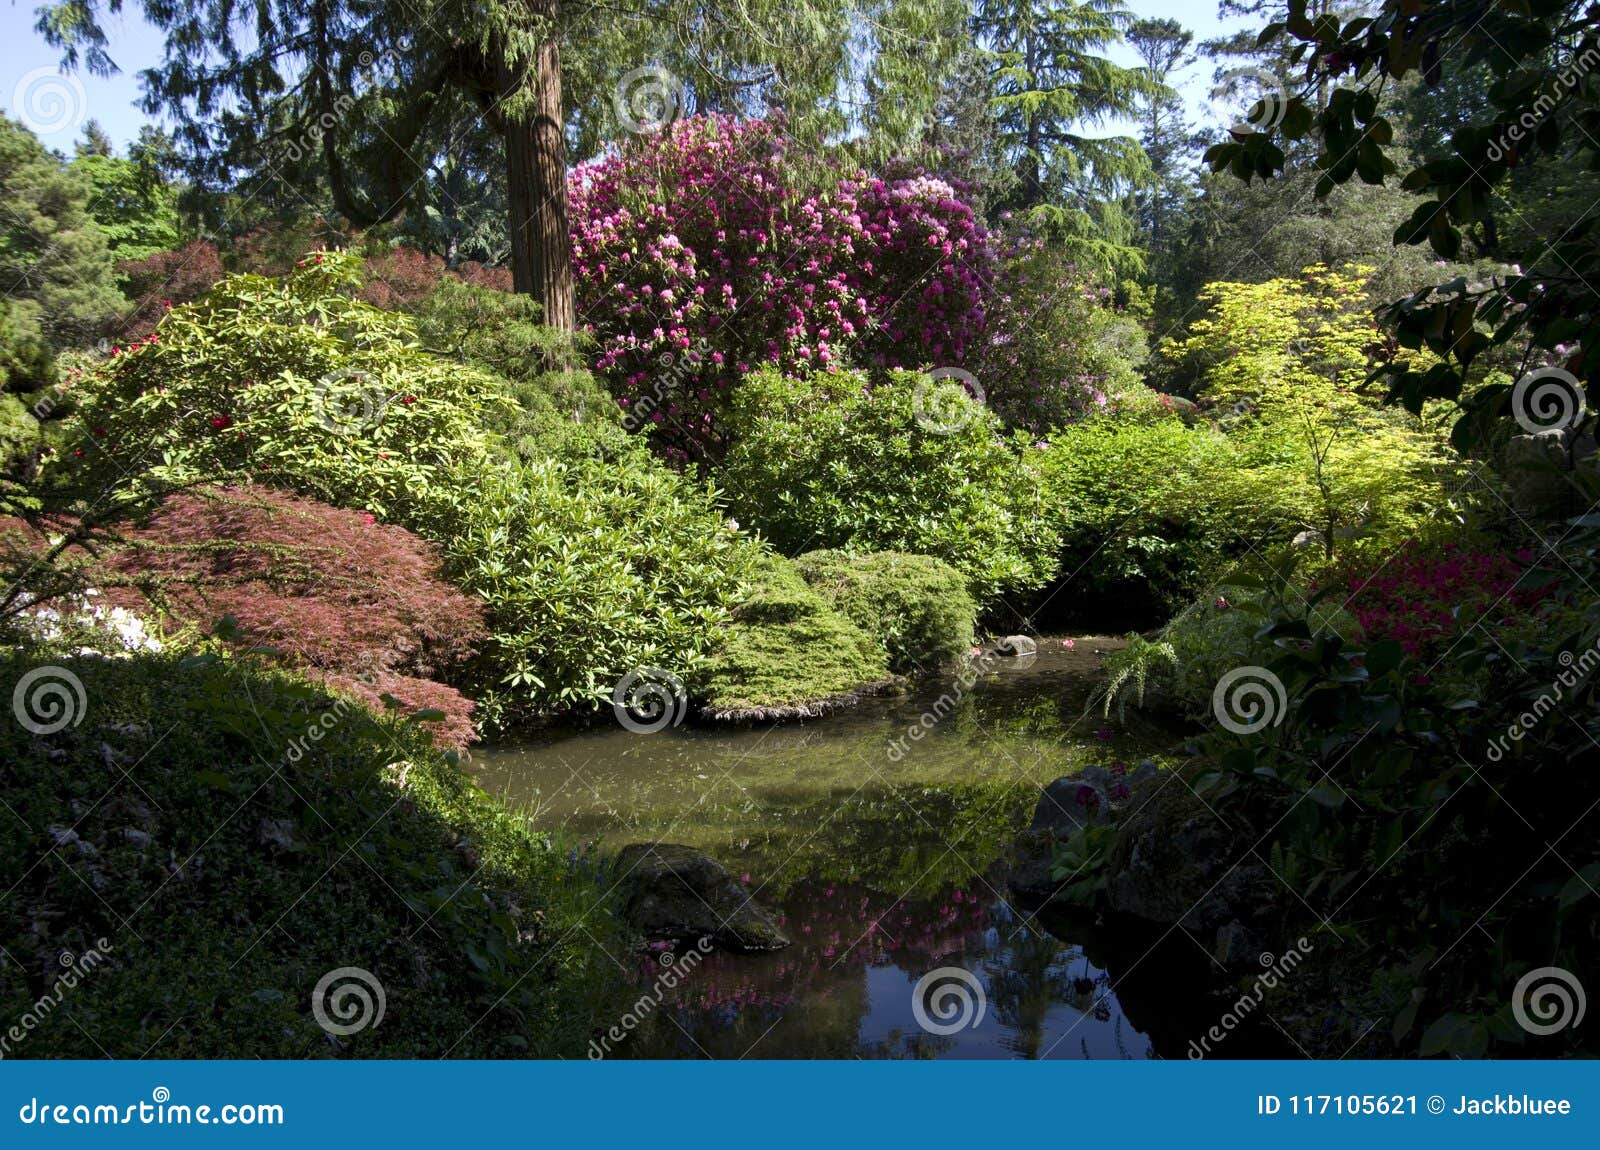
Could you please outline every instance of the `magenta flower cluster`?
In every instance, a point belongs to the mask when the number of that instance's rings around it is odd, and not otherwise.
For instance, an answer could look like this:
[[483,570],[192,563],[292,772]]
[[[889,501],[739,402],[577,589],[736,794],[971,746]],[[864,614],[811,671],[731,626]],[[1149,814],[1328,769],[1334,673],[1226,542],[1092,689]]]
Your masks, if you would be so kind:
[[982,335],[984,293],[995,257],[988,236],[955,187],[918,170],[876,179],[809,156],[797,160],[781,115],[758,120],[697,116],[631,141],[614,154],[574,169],[570,190],[574,268],[580,323],[596,339],[595,367],[637,422],[650,424],[668,457],[684,461],[720,454],[718,417],[738,379],[763,364],[829,370],[848,364],[957,366]]
[[1431,554],[1411,549],[1394,558],[1375,573],[1352,574],[1345,581],[1350,597],[1348,607],[1369,639],[1388,638],[1399,642],[1407,653],[1414,656],[1435,654],[1473,624],[1506,625],[1523,615],[1544,596],[1543,590],[1522,582],[1533,553],[1523,550],[1514,555],[1449,548]]

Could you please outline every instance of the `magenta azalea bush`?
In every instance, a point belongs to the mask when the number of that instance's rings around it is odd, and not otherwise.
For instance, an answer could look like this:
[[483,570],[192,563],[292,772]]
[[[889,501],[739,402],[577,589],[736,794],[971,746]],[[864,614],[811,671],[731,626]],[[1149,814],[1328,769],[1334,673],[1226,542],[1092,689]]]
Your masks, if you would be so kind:
[[723,445],[719,418],[737,381],[761,365],[828,370],[847,364],[957,366],[982,337],[984,296],[995,258],[989,237],[955,186],[911,168],[876,179],[811,157],[795,157],[781,115],[745,122],[726,116],[695,117],[631,141],[615,153],[574,170],[571,191],[572,238],[580,323],[597,340],[596,370],[608,380],[632,427],[650,429],[666,456],[681,461],[721,456]]
[[1546,595],[1547,581],[1527,578],[1534,553],[1524,550],[1512,555],[1448,547],[1434,553],[1408,547],[1374,572],[1353,572],[1343,580],[1349,593],[1348,607],[1369,639],[1388,638],[1399,642],[1407,654],[1420,657],[1442,655],[1465,631],[1476,626],[1505,627],[1524,619]]

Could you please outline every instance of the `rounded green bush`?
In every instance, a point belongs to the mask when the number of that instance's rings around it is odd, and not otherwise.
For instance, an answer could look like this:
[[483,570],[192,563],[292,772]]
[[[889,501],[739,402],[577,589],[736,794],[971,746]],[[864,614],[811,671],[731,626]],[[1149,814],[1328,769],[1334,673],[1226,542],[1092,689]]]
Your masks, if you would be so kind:
[[803,554],[795,561],[802,578],[830,599],[836,608],[884,646],[892,671],[904,672],[931,668],[958,658],[972,647],[977,607],[960,572],[938,558],[890,551],[861,554],[824,550]]
[[768,368],[749,377],[734,397],[733,444],[720,477],[736,517],[765,533],[780,551],[792,555],[819,548],[865,551],[893,550],[936,556],[960,571],[980,604],[1045,585],[1055,572],[1058,537],[1045,515],[1043,492],[1024,464],[1022,441],[1005,439],[998,420],[964,392],[960,382],[899,370],[873,385],[862,372],[817,373],[798,379]]

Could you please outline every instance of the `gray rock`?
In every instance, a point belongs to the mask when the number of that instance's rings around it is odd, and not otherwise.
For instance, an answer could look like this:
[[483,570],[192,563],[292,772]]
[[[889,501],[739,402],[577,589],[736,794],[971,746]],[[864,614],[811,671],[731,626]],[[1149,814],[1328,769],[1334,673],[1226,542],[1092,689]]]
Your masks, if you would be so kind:
[[287,852],[296,852],[304,849],[306,844],[298,837],[294,821],[290,819],[268,819],[263,817],[258,821],[257,838],[261,845]]
[[753,900],[741,885],[714,859],[693,847],[664,843],[629,844],[619,853],[616,864],[625,892],[624,916],[647,938],[654,940],[695,941],[708,936],[716,946],[740,952],[772,951],[788,946],[791,942],[775,922],[769,911]]
[[1022,832],[1010,846],[1006,879],[1007,885],[1013,893],[1029,903],[1041,903],[1050,899],[1062,884],[1053,878],[1055,848],[1060,840],[1053,831],[1031,829]]
[[73,848],[85,858],[95,858],[100,853],[94,844],[81,838],[73,828],[52,824],[46,828],[46,832],[56,848]]
[[1099,771],[1105,775],[1104,769],[1091,767],[1079,775],[1058,778],[1046,787],[1036,805],[1029,829],[1033,831],[1048,831],[1060,837],[1067,837],[1084,827],[1104,825],[1110,819],[1111,803],[1104,783],[1090,776],[1090,772]]
[[1558,509],[1572,498],[1573,490],[1567,474],[1572,468],[1569,446],[1570,433],[1560,428],[1553,428],[1531,434],[1515,436],[1507,440],[1501,471],[1511,491],[1513,504],[1520,510],[1531,513],[1541,513]]
[[993,650],[995,654],[1005,656],[1028,656],[1037,654],[1037,642],[1032,638],[1025,635],[1011,635],[998,640],[994,645]]
[[1213,953],[1218,962],[1227,968],[1257,963],[1260,950],[1255,934],[1236,919],[1217,928]]
[[1283,889],[1237,837],[1183,787],[1168,786],[1143,801],[1144,791],[1130,804],[1128,816],[1120,825],[1106,861],[1108,903],[1117,911],[1165,924],[1180,923],[1188,930],[1209,933],[1235,920],[1247,923],[1272,912]]

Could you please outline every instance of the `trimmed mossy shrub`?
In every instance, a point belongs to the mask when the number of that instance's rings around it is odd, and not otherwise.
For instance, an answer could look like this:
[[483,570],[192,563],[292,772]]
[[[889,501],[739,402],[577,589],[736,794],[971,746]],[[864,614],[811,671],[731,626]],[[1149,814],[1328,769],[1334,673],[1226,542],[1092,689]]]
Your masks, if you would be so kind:
[[[392,1058],[578,1056],[596,1020],[612,1017],[625,984],[604,950],[622,954],[628,944],[610,915],[587,913],[604,902],[590,870],[476,787],[408,721],[377,715],[289,672],[268,669],[238,657],[160,655],[79,659],[51,652],[0,654],[0,681],[6,692],[47,663],[82,683],[78,724],[36,735],[15,721],[0,725],[0,786],[13,813],[0,828],[0,933],[13,960],[0,965],[0,1012],[15,1020],[53,990],[66,956],[98,952],[100,961],[8,1055],[30,1057],[298,1058],[336,1056]],[[330,1037],[312,1013],[313,990],[328,973],[351,966],[367,972],[384,993],[383,1018],[348,1036]]]
[[888,680],[890,671],[882,648],[874,638],[830,604],[825,596],[807,584],[793,562],[778,555],[765,555],[720,649],[712,657],[704,682],[705,711],[709,717],[732,720],[802,718],[820,716]]
[[972,647],[977,608],[961,573],[936,557],[889,551],[860,554],[823,550],[800,555],[795,562],[801,577],[827,597],[838,610],[882,645],[892,671],[900,673],[931,668],[958,658]]

